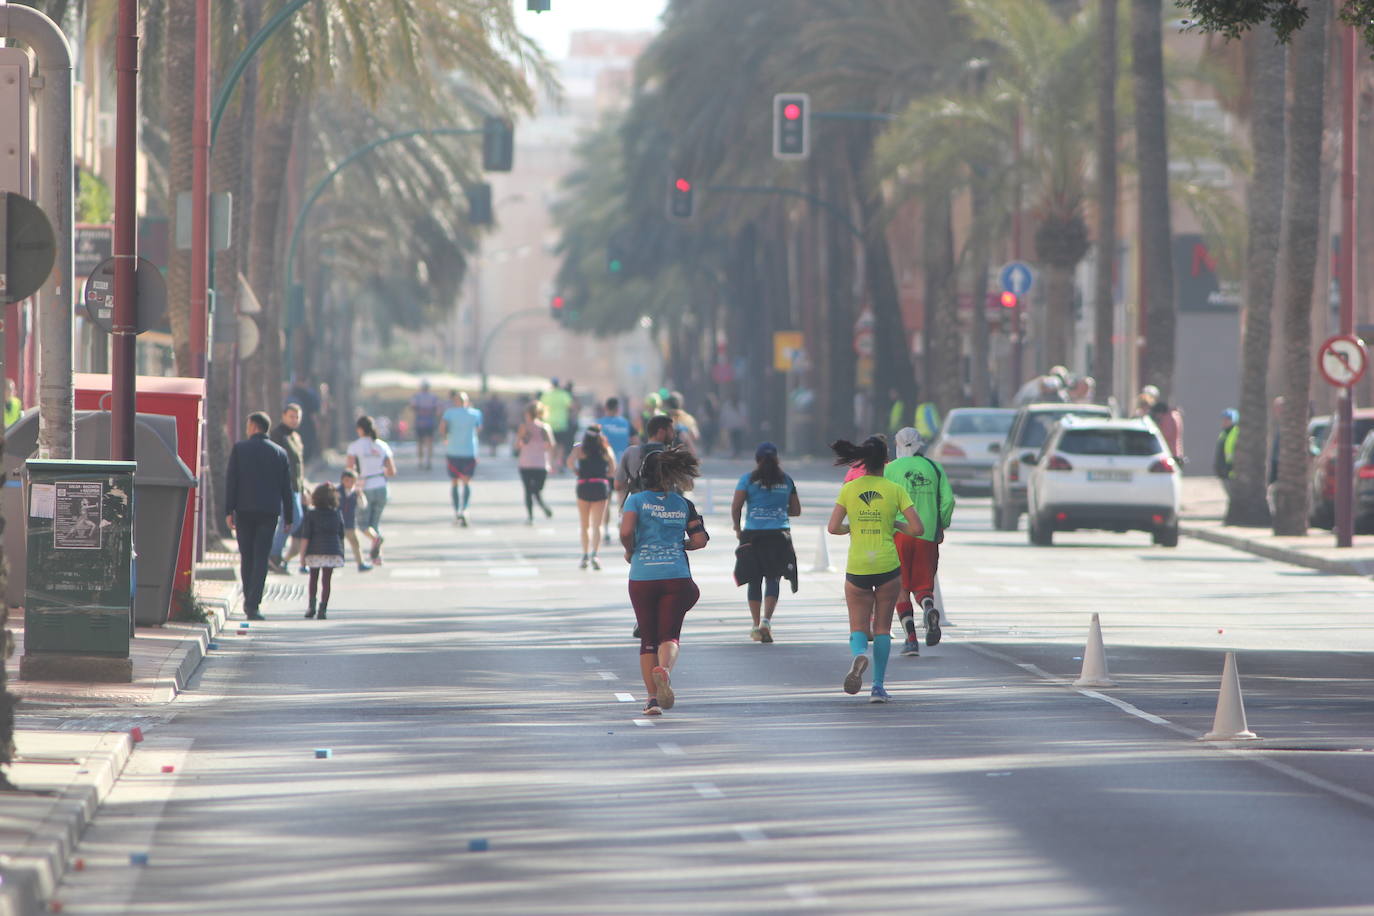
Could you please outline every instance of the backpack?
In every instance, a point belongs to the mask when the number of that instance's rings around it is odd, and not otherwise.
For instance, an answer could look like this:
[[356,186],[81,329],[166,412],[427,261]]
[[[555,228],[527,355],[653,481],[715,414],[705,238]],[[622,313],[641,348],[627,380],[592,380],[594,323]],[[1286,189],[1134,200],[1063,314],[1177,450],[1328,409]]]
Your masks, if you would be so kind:
[[640,460],[634,472],[629,479],[629,493],[640,492],[646,489],[643,477],[643,468],[648,457],[653,453],[662,451],[666,448],[666,444],[655,441],[650,441],[641,446]]

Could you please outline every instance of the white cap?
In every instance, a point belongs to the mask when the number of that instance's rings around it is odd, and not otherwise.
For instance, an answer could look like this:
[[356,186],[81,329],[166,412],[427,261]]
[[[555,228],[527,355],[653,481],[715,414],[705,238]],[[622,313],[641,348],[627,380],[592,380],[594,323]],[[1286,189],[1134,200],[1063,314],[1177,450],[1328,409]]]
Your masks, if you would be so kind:
[[915,455],[924,445],[923,439],[914,427],[904,427],[895,434],[895,444],[897,457],[910,457]]

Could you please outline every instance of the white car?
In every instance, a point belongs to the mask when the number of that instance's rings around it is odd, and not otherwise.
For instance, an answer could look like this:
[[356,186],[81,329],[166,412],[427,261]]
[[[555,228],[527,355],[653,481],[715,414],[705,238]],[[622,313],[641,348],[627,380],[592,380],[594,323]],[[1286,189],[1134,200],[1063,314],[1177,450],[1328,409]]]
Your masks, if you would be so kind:
[[937,435],[926,451],[927,455],[941,464],[954,491],[959,494],[990,492],[992,487],[992,469],[1004,440],[1016,415],[1016,410],[1011,408],[955,408],[948,413]]
[[1029,473],[1027,493],[1030,543],[1049,547],[1055,531],[1089,529],[1120,531],[1141,530],[1151,533],[1155,543],[1169,548],[1177,545],[1181,490],[1180,471],[1154,425],[1145,418],[1113,419],[1068,416],[1058,421],[1037,458],[1027,457],[1026,462],[1035,464]]

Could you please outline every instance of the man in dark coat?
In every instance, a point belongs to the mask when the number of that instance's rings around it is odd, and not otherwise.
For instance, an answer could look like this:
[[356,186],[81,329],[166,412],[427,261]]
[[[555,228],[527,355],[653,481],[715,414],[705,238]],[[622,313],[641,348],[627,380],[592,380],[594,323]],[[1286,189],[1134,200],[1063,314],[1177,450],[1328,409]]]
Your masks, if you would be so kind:
[[254,412],[247,419],[247,438],[235,444],[229,457],[225,491],[225,510],[229,527],[235,531],[240,553],[240,568],[246,615],[250,620],[264,620],[259,610],[268,569],[268,560],[279,519],[284,518],[288,527],[297,520],[297,499],[291,485],[290,463],[286,451],[267,437],[272,422],[266,413]]

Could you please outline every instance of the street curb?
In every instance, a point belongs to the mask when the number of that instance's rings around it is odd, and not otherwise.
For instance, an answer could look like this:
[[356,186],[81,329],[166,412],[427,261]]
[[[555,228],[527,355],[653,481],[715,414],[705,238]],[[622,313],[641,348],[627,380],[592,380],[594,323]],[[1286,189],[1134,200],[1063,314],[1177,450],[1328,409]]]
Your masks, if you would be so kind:
[[53,896],[80,838],[118,779],[132,752],[133,742],[128,733],[108,733],[100,737],[97,747],[84,758],[87,779],[79,786],[68,786],[54,799],[50,810],[18,854],[0,864],[0,916],[37,916],[48,911],[45,901]]
[[1265,544],[1256,540],[1228,534],[1206,526],[1194,526],[1181,524],[1179,528],[1180,534],[1226,546],[1270,559],[1315,570],[1332,575],[1374,576],[1374,560],[1334,560],[1307,554],[1301,551]]

